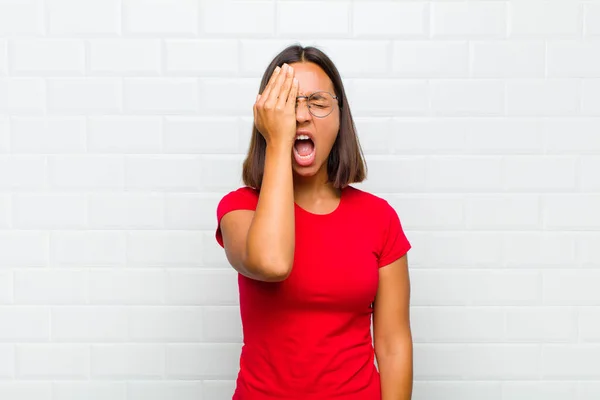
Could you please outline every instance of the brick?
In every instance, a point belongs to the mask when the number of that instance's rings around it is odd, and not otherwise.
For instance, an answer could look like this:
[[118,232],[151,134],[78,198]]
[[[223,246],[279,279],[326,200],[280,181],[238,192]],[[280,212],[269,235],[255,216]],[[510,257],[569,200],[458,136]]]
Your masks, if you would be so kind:
[[199,108],[201,116],[227,116],[244,114],[247,115],[252,115],[252,109],[259,91],[259,83],[257,79],[227,78],[208,78],[204,79],[200,79],[200,104]]
[[9,118],[5,116],[0,116],[0,154],[9,152],[10,148],[10,137],[11,133],[10,129]]
[[239,129],[239,120],[234,117],[174,117],[165,117],[164,130],[164,152],[169,153],[187,154],[191,153],[198,154],[224,154],[239,153],[240,145],[240,137],[234,133]]
[[594,270],[585,270],[572,268],[564,270],[548,270],[543,272],[543,286],[544,304],[551,305],[600,305],[600,293],[598,293],[596,284],[600,278],[600,271]]
[[387,196],[388,202],[401,214],[400,216],[403,227],[407,229],[431,230],[443,230],[460,229],[465,227],[465,202],[462,195],[429,194],[425,196],[417,194],[405,194],[403,195],[397,195]]
[[0,253],[0,266],[9,265],[13,267],[43,267],[47,264],[49,252],[48,245],[48,241],[49,233],[41,231],[15,231],[8,230],[4,231],[0,231],[0,247],[2,250]]
[[165,68],[167,73],[173,75],[187,74],[207,76],[232,76],[237,74],[239,69],[238,52],[238,42],[234,40],[218,40],[167,40],[165,44],[165,58],[166,64]]
[[144,113],[191,114],[197,112],[198,108],[198,84],[196,79],[190,78],[128,78],[124,80],[123,90],[124,94],[123,103],[124,110],[129,113]]
[[517,42],[503,41],[476,41],[471,44],[472,58],[472,73],[474,77],[483,78],[523,78],[544,77],[546,65],[546,50],[545,43],[541,41],[521,41]]
[[580,174],[579,178],[581,187],[584,191],[592,192],[596,192],[600,190],[600,177],[597,171],[600,171],[600,156],[585,156],[580,158]]
[[0,189],[21,190],[31,190],[42,189],[44,185],[46,170],[45,160],[42,156],[32,155],[13,155],[15,156],[0,155]]
[[56,381],[52,383],[52,393],[56,400],[66,400],[78,398],[94,399],[99,398],[109,398],[113,400],[126,400],[127,388],[128,382],[123,382],[79,381]]
[[[168,229],[202,229],[209,230],[216,229],[216,208],[222,196],[219,194],[198,194],[176,193],[168,193],[165,197],[165,227]],[[197,210],[212,210],[215,212],[198,213]]]
[[71,114],[94,115],[110,113],[118,113],[121,109],[121,95],[122,87],[121,80],[116,78],[53,78],[47,80],[47,87],[48,109],[51,114]]
[[472,343],[502,341],[504,337],[504,312],[501,308],[479,307],[416,307],[411,310],[411,324],[414,343]]
[[600,266],[600,258],[596,250],[597,244],[600,239],[600,232],[581,232],[578,238],[576,245],[576,250],[578,261],[583,266]]
[[146,379],[156,379],[164,376],[165,368],[165,352],[164,345],[160,344],[148,344],[128,343],[126,344],[95,344],[91,346],[91,377],[95,379],[118,379],[123,378]]
[[560,41],[548,42],[548,53],[547,57],[548,69],[548,76],[561,78],[566,77],[570,78],[585,77],[600,77],[600,41],[590,42]]
[[505,91],[503,82],[496,80],[453,80],[442,79],[438,80],[433,80],[430,85],[431,97],[431,108],[433,113],[439,116],[490,116],[499,115],[504,112]]
[[46,5],[46,11],[48,14],[48,30],[51,35],[82,35],[91,36],[104,34],[107,35],[116,35],[121,34],[120,1],[116,0],[91,0],[84,2],[73,0],[47,0]]
[[600,120],[591,118],[586,118],[574,117],[572,118],[552,118],[551,120],[543,121],[542,126],[545,139],[546,152],[552,154],[572,154],[576,155],[591,154],[596,154],[600,153],[600,135],[596,134],[600,131]]
[[11,119],[10,145],[13,153],[38,153],[42,154],[57,153],[85,153],[86,143],[85,133],[86,129],[86,120],[82,117],[44,117],[16,117]]
[[143,0],[129,0],[123,3],[123,11],[124,31],[128,34],[187,35],[191,36],[197,34],[199,30],[198,21],[198,1],[194,0],[178,0],[175,8],[170,0],[154,0],[150,2]]
[[514,307],[506,310],[506,332],[507,340],[512,341],[536,343],[542,341],[545,343],[550,342],[558,342],[569,343],[577,341],[578,332],[577,323],[577,313],[574,308],[566,307]]
[[600,35],[600,26],[597,21],[600,21],[600,4],[596,3],[583,3],[584,11],[584,20],[585,34],[588,36],[596,36]]
[[503,165],[501,157],[494,157],[472,156],[468,157],[456,156],[440,156],[440,157],[428,159],[426,165],[426,178],[427,188],[432,191],[464,191],[468,190],[476,192],[496,191],[502,187],[502,175]]
[[203,177],[202,182],[202,187],[207,190],[212,191],[224,191],[231,188],[231,183],[233,182],[240,186],[243,185],[242,178],[243,157],[237,155],[233,156],[213,156],[207,155],[202,157],[202,171],[206,172]]
[[195,271],[191,270],[168,271],[166,286],[167,294],[167,304],[172,305],[200,305],[221,306],[238,305],[239,301],[237,289],[237,273],[232,269]]
[[242,326],[240,318],[240,314],[238,308],[234,306],[216,306],[212,307],[203,307],[203,318],[205,325],[203,340],[212,343],[224,342],[229,343],[242,343]]
[[156,39],[121,38],[115,39],[106,38],[108,39],[93,39],[89,40],[89,68],[91,73],[101,75],[133,75],[137,76],[142,75],[157,75],[161,73],[162,57],[161,41]]
[[597,379],[600,374],[600,345],[596,344],[548,344],[543,346],[542,351],[542,377],[544,378],[569,380],[567,379]]
[[[404,157],[372,156],[367,159],[369,178],[363,184],[364,190],[385,192],[408,191],[418,191],[424,189],[425,169],[425,159],[421,157]],[[389,171],[396,171],[397,175],[393,180],[387,175]]]
[[18,39],[11,42],[12,70],[16,75],[30,75],[43,76],[67,74],[72,75],[83,75],[85,72],[85,49],[84,42],[80,40],[62,39]]
[[586,342],[597,342],[600,337],[600,307],[581,307],[578,312],[578,327],[579,337],[581,341]]
[[368,1],[358,1],[353,3],[352,22],[352,33],[356,37],[424,37],[428,34],[427,19],[427,5],[422,3],[416,2]]
[[463,232],[460,234],[454,231],[446,232],[435,232],[427,233],[427,241],[422,244],[424,253],[420,259],[423,264],[428,267],[436,266],[465,268],[466,267],[474,267],[478,268],[491,267],[498,267],[501,265],[502,243],[502,235],[497,232]]
[[541,299],[541,290],[540,286],[541,276],[537,271],[527,271],[517,270],[511,271],[489,270],[452,270],[447,268],[442,270],[433,270],[421,269],[411,271],[411,278],[413,287],[412,304],[416,306],[452,305],[457,306],[518,306],[538,304]]
[[96,116],[87,119],[87,148],[89,153],[130,153],[137,154],[160,153],[163,145],[162,133],[163,123],[162,118],[155,116]]
[[513,156],[505,158],[505,171],[506,186],[508,190],[513,191],[541,192],[552,191],[573,191],[577,186],[577,162],[576,158],[568,156]]
[[48,181],[51,188],[61,189],[65,190],[72,189],[101,191],[102,190],[124,188],[124,159],[120,156],[92,156],[88,155],[84,156],[79,155],[75,156],[61,155],[61,156],[48,156]]
[[197,190],[201,187],[201,158],[194,156],[183,155],[171,156],[149,156],[130,156],[126,158],[126,188],[141,190],[154,190],[158,189],[166,191]]
[[585,115],[600,116],[600,79],[584,79],[582,82],[582,108],[581,112]]
[[277,16],[276,20],[278,36],[292,36],[301,34],[307,36],[329,37],[330,36],[347,36],[350,30],[349,22],[350,2],[327,2],[323,1],[317,2],[288,1],[277,4]]
[[44,193],[46,194],[18,194],[13,197],[12,218],[14,227],[20,229],[81,229],[85,227],[86,220],[85,197],[81,194]]
[[576,229],[596,229],[600,224],[600,214],[591,212],[589,210],[595,210],[600,201],[600,197],[596,194],[579,194],[575,193],[569,194],[551,194],[546,195],[542,198],[544,226],[550,229],[565,229],[569,230]]
[[431,4],[432,36],[436,38],[441,37],[505,37],[507,29],[506,10],[507,5],[502,2],[490,1],[482,1],[478,2],[435,2]]
[[569,0],[555,0],[551,1],[541,0],[529,0],[527,1],[509,2],[508,7],[509,29],[509,37],[575,37],[580,35],[581,29],[580,4]]
[[[229,0],[220,1],[206,0],[201,0],[200,6],[200,17],[201,31],[206,34],[224,36],[243,36],[268,37],[273,35],[275,30],[275,9],[274,4],[270,1],[246,1],[242,2]],[[251,14],[252,18],[248,18]]]
[[469,69],[469,52],[468,43],[463,41],[447,41],[443,42],[427,41],[398,41],[393,44],[392,70],[395,75],[414,77],[439,77],[443,78],[456,77],[467,77]]
[[15,303],[33,305],[64,305],[85,304],[87,300],[87,271],[83,270],[32,269],[15,271],[14,282],[14,295]]
[[51,336],[53,341],[62,342],[93,342],[97,341],[108,342],[118,342],[128,340],[128,329],[127,310],[121,307],[90,306],[86,305],[85,307],[73,306],[54,307],[50,311],[52,326]]
[[261,78],[270,62],[275,58],[275,56],[290,44],[289,40],[285,39],[251,39],[243,38],[239,40],[239,48],[240,54],[239,58],[240,66],[240,75],[246,77],[251,77],[256,79],[256,93],[258,93],[258,87],[260,77]]
[[17,347],[17,377],[21,379],[29,379],[33,378],[42,379],[86,379],[89,375],[90,354],[88,346],[77,344],[53,344],[31,344],[21,345]]
[[[579,240],[574,234],[567,232],[542,232],[531,230],[532,231],[513,232],[507,233],[504,237],[504,248],[505,254],[504,259],[508,267],[526,268],[543,266],[546,267],[557,267],[562,268],[576,265],[576,246]],[[540,215],[539,210],[534,211],[536,218]]]
[[193,231],[139,231],[137,232],[130,232],[127,239],[128,259],[128,265],[133,266],[156,267],[193,267],[198,265],[202,253],[201,242],[201,233]]
[[495,230],[536,229],[541,228],[541,210],[539,197],[536,195],[520,194],[514,195],[493,195],[471,195],[464,201],[465,205],[465,214],[466,226],[470,229]]
[[83,267],[124,266],[126,257],[126,238],[124,232],[112,231],[57,231],[50,234],[50,257],[49,262],[52,266],[59,267]]
[[45,108],[45,101],[44,83],[42,79],[38,78],[21,77],[11,78],[8,77],[4,78],[0,78],[0,113],[4,114],[19,115],[39,115],[43,113]]
[[506,86],[506,96],[507,112],[509,115],[530,116],[567,116],[576,114],[579,107],[580,97],[578,85],[576,81],[565,79],[560,79],[544,80],[541,79],[537,80],[508,80]]
[[44,0],[31,0],[29,1],[4,1],[0,3],[0,36],[38,35],[43,33],[44,29]]
[[424,115],[427,111],[429,103],[428,89],[426,81],[420,80],[413,80],[391,79],[387,80],[373,79],[354,79],[346,81],[346,92],[348,101],[353,112],[362,116],[407,116]]
[[164,199],[162,195],[157,193],[120,193],[93,193],[88,196],[88,223],[90,228],[99,229],[160,229],[164,227]]
[[203,329],[203,318],[202,309],[195,307],[152,307],[140,307],[130,308],[128,314],[129,338],[137,342],[195,342],[201,340]]
[[198,381],[192,381],[163,380],[159,381],[137,381],[128,383],[127,399],[132,400],[141,400],[153,398],[160,399],[167,399],[173,397],[179,400],[193,400],[209,398],[211,397],[202,397],[202,389],[204,386],[204,382]]
[[381,76],[388,73],[390,68],[391,52],[391,45],[390,41],[373,39],[369,40],[339,40],[326,39],[318,41],[318,47],[326,53],[335,64],[343,79],[350,77],[364,77]]
[[414,387],[413,396],[414,400],[420,400],[443,399],[448,398],[466,400],[478,400],[482,396],[488,400],[501,400],[501,382],[455,381],[423,381],[415,380],[413,386]]
[[239,365],[239,356],[241,344],[172,344],[167,346],[167,357],[166,376],[170,378],[186,379],[193,378],[200,376],[210,379],[234,379],[236,369]]
[[4,342],[41,341],[48,341],[50,338],[50,320],[48,311],[43,308],[37,308],[16,306],[0,307],[0,324],[3,328],[0,331],[0,339]]
[[554,382],[545,380],[543,381],[526,381],[524,382],[510,381],[503,382],[502,387],[502,391],[503,399],[520,400],[538,399],[553,400],[561,400],[567,398],[575,398],[576,384],[575,382]]
[[156,305],[163,304],[164,298],[164,289],[165,275],[163,271],[159,269],[127,269],[127,270],[111,268],[95,269],[89,271],[89,303],[96,305]]

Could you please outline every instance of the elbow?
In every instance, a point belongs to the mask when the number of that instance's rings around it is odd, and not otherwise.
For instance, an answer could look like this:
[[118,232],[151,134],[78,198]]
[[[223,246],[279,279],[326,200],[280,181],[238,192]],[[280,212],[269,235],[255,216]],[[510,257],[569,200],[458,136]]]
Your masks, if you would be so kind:
[[253,279],[255,279],[267,282],[280,282],[286,280],[289,276],[291,274],[293,261],[282,261],[277,259],[269,260],[260,259],[256,260],[248,257],[245,262],[245,268]]

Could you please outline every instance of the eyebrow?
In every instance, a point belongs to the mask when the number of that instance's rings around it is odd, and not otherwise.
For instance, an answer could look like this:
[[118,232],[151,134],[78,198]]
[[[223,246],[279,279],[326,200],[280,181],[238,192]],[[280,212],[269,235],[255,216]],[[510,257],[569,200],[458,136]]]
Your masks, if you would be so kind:
[[299,92],[298,96],[306,96],[308,97],[315,93],[320,92],[328,92],[325,90],[316,90],[310,93],[300,94]]

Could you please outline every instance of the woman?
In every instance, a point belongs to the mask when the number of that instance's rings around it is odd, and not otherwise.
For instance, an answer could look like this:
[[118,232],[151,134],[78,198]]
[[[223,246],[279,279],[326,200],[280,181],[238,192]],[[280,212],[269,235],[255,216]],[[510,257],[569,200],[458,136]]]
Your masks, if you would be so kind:
[[[265,71],[254,107],[254,127],[248,154],[243,166],[244,186],[225,195],[218,205],[216,238],[233,268],[237,269],[244,340],[234,400],[410,400],[412,388],[412,341],[409,319],[410,288],[406,255],[410,246],[395,210],[383,199],[348,185],[365,180],[365,167],[354,124],[338,70],[323,52],[313,47],[290,46],[277,55]],[[373,317],[373,341],[371,334],[371,313]]]

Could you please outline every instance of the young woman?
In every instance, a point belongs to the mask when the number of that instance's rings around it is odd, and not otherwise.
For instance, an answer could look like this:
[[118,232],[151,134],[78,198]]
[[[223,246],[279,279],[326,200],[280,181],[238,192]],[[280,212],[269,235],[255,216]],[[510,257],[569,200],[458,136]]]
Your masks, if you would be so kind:
[[[319,49],[312,47],[290,46],[277,55],[265,71],[254,107],[254,126],[248,154],[243,166],[244,186],[225,195],[218,205],[216,238],[239,277],[238,281],[244,342],[234,400],[409,400],[412,392],[412,340],[409,317],[410,287],[406,254],[411,246],[404,233],[397,213],[384,199],[348,185],[365,180],[365,166],[349,106],[339,72],[330,59]],[[370,331],[373,313],[373,339]]]

